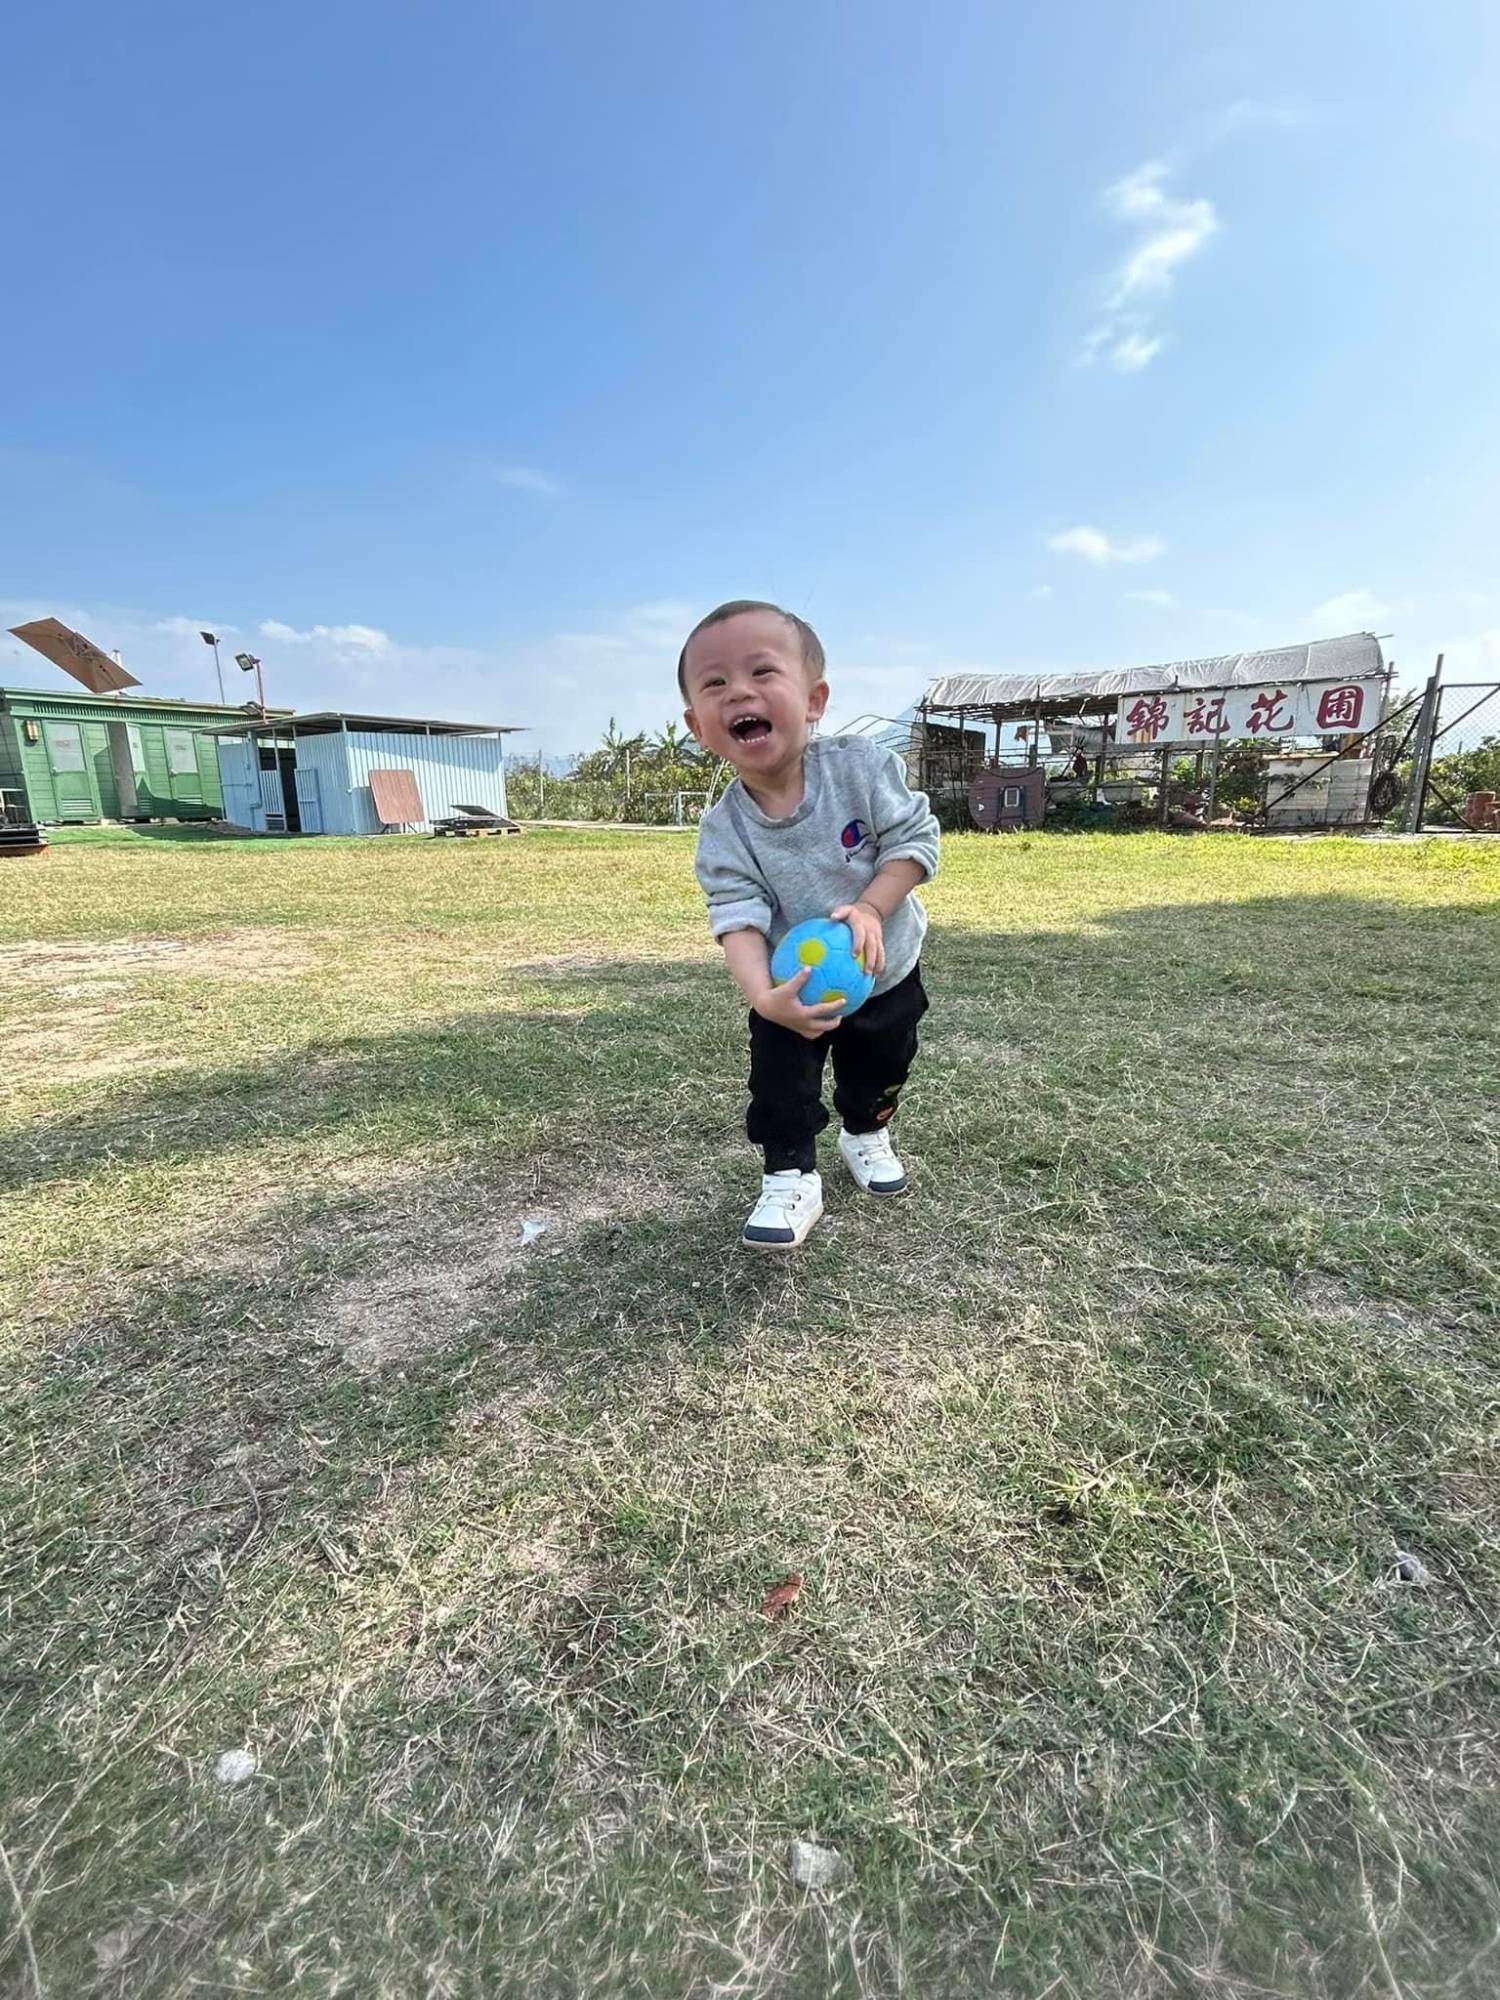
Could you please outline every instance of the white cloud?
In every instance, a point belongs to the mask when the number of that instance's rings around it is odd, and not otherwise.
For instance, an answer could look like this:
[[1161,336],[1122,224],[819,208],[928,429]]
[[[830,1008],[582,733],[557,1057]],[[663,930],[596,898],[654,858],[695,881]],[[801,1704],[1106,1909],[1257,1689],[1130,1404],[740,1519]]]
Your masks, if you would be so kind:
[[1204,144],[1221,143],[1247,130],[1266,129],[1295,130],[1321,122],[1321,110],[1308,103],[1290,99],[1255,99],[1245,98],[1233,102],[1198,122],[1197,129]]
[[1173,607],[1176,601],[1171,592],[1161,589],[1128,590],[1122,594],[1123,601],[1161,608]]
[[318,624],[302,632],[278,620],[262,620],[257,628],[263,638],[283,644],[310,645],[324,642],[336,648],[377,653],[386,651],[391,643],[389,635],[379,629],[357,624],[334,626]]
[[1337,636],[1373,628],[1391,617],[1392,607],[1378,598],[1371,590],[1360,588],[1329,598],[1315,608],[1310,615],[1311,623],[1320,635]]
[[[656,730],[681,710],[674,674],[681,641],[708,603],[663,595],[580,618],[571,628],[487,644],[440,644],[362,626],[319,624],[303,629],[240,609],[240,630],[263,655],[267,699],[305,711],[349,710],[515,725],[528,733],[508,739],[511,752],[532,758],[577,752],[597,742],[611,713],[623,730]],[[217,700],[213,661],[193,618],[100,605],[0,601],[0,627],[53,614],[122,656],[149,694]],[[838,715],[895,715],[915,699],[931,674],[948,670],[925,643],[903,643],[868,633],[854,645],[838,644],[831,680]],[[0,680],[37,684],[62,683],[62,676],[0,629]],[[236,700],[254,687],[232,667],[233,644],[221,648],[228,694]],[[228,620],[205,628],[228,633]]]
[[1131,332],[1114,341],[1108,350],[1110,361],[1122,372],[1135,372],[1146,367],[1166,344],[1164,336]]
[[202,643],[201,635],[205,630],[214,633],[221,641],[238,631],[238,627],[227,621],[217,621],[210,619],[195,619],[179,615],[157,621],[155,629],[162,632],[195,637]]
[[644,603],[628,609],[604,627],[589,631],[564,631],[551,636],[545,644],[574,663],[597,663],[602,666],[642,657],[670,653],[674,685],[676,661],[684,639],[701,611],[683,600],[667,599]]
[[[488,647],[409,641],[366,625],[319,623],[303,629],[273,618],[240,617],[239,626],[263,657],[267,700],[303,710],[350,710],[518,725],[535,732],[511,743],[555,754],[577,750],[597,739],[611,711],[625,727],[657,728],[679,708],[675,679],[676,653],[696,611],[664,599],[627,608],[577,633],[553,633],[531,645],[507,644]],[[102,605],[15,600],[0,602],[0,625],[9,626],[37,617],[55,615],[108,650],[117,649],[149,694],[207,701],[218,699],[212,654],[198,636],[200,628],[219,631],[227,695],[235,702],[253,685],[231,668],[235,644],[223,645],[231,624]],[[0,680],[36,685],[61,683],[62,675],[0,629]]]
[[1098,529],[1084,525],[1050,536],[1047,546],[1054,553],[1075,554],[1096,565],[1115,563],[1131,564],[1152,560],[1165,552],[1167,545],[1158,535],[1145,535],[1117,541]]
[[1202,198],[1182,202],[1169,195],[1162,186],[1168,169],[1160,162],[1149,162],[1108,189],[1106,199],[1119,220],[1143,226],[1145,233],[1123,262],[1108,302],[1112,310],[1124,307],[1143,295],[1151,296],[1169,293],[1177,267],[1196,255],[1220,226],[1212,202]]
[[560,497],[564,490],[564,481],[544,471],[518,464],[506,464],[492,468],[491,476],[495,483],[510,489],[548,498]]
[[1481,678],[1493,678],[1500,674],[1500,626],[1470,636],[1448,641],[1444,649],[1444,677],[1451,680],[1456,674],[1476,673]]
[[1050,599],[1053,595],[1053,585],[1044,583],[1033,588],[1029,594],[1033,599],[1042,600]]
[[[836,662],[830,671],[831,705],[822,733],[831,737],[872,719],[894,720],[917,699],[929,679],[945,669],[934,662],[929,651],[920,664],[876,665]],[[910,649],[902,642],[892,642],[892,650],[903,653]]]
[[1105,316],[1085,338],[1081,357],[1089,363],[1105,355],[1120,372],[1139,372],[1153,360],[1167,342],[1152,315],[1170,295],[1178,270],[1201,251],[1220,226],[1214,204],[1205,197],[1181,199],[1165,186],[1170,169],[1165,162],[1152,159],[1106,189],[1104,201],[1114,218],[1136,231],[1136,240],[1116,271],[1105,298]]

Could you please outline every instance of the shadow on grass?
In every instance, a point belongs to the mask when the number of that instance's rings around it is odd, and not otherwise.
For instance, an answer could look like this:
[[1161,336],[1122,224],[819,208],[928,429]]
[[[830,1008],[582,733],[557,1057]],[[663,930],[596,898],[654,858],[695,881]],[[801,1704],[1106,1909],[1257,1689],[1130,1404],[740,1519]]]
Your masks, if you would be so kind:
[[190,820],[179,823],[115,823],[98,826],[57,827],[50,830],[49,839],[60,848],[109,846],[128,847],[141,839],[176,845],[235,845],[245,840],[286,838],[279,835],[257,836],[230,828],[221,822]]
[[653,1128],[645,1093],[721,1072],[727,1059],[722,972],[715,966],[653,964],[578,972],[565,966],[518,968],[511,978],[543,977],[550,987],[569,986],[568,1003],[449,1016],[397,1033],[330,1038],[243,1067],[169,1072],[94,1093],[97,1107],[40,1121],[0,1160],[0,1188],[166,1158],[180,1159],[242,1145],[315,1140],[338,1131],[365,1131],[371,1144],[545,1143],[550,1122],[561,1119],[572,1133],[634,1108],[644,1137]]
[[[95,1091],[90,1109],[41,1119],[0,1159],[0,1190],[46,1179],[279,1139],[292,1143],[363,1125],[375,1142],[545,1144],[549,1125],[559,1120],[575,1140],[585,1128],[627,1119],[631,1144],[651,1143],[653,1090],[662,1092],[674,1126],[685,1116],[704,1135],[737,1121],[742,1025],[718,964],[695,962],[602,967],[571,976],[568,966],[515,967],[508,979],[570,985],[567,1004],[448,1016],[405,1032],[328,1039],[243,1067],[154,1074]],[[1321,1026],[1342,1010],[1349,1042],[1374,1050],[1402,1024],[1371,1013],[1368,1002],[1401,1003],[1451,1039],[1490,1035],[1488,1008],[1500,961],[1500,929],[1490,906],[1408,906],[1331,895],[1127,909],[1102,916],[1085,930],[1025,933],[947,927],[929,939],[928,982],[936,1003],[923,1042],[939,1043],[947,1025],[1000,1003],[1013,1033],[1066,1046],[1078,1029],[1077,1007],[1127,1048],[1143,1027],[1194,1030],[1242,1002],[1286,1009],[1281,1048],[1295,1053],[1301,1008]],[[1183,1009],[1177,1022],[1162,1019],[1162,1001]]]
[[[574,1991],[665,1903],[654,1991],[703,1992],[756,1926],[796,1943],[777,1991],[993,1991],[997,1947],[1012,1992],[1357,1992],[1390,1959],[1414,1992],[1480,1958],[1492,1919],[1481,1772],[1493,1769],[1494,1499],[1483,1456],[1500,1367],[1476,1317],[1485,1287],[1454,1251],[1430,1284],[1454,1302],[1442,1325],[1410,1287],[1370,1338],[1373,1262],[1440,1257],[1411,1221],[1413,1176],[1450,1174],[1434,1233],[1490,1200],[1479,1158],[1443,1161],[1438,1074],[1485,1058],[1494,974],[1471,913],[1325,898],[1118,913],[1084,932],[934,936],[925,1055],[908,1122],[922,1193],[879,1216],[841,1191],[802,1256],[749,1261],[733,1245],[750,1158],[734,1146],[743,1027],[715,965],[515,970],[554,997],[201,1076],[124,1082],[89,1117],[47,1120],[8,1184],[275,1147],[411,1162],[401,1181],[288,1198],[32,1355],[4,1414],[28,1562],[0,1725],[22,1882],[99,1732],[142,1753],[107,1766],[49,1852],[63,1891],[34,1906],[34,1938],[60,1990],[84,1991],[91,1939],[141,1905],[158,1927],[133,1992],[224,1981],[231,1947],[266,1980],[291,1939],[307,1982],[416,1991],[446,1962],[492,1991]],[[427,1337],[357,1366],[329,1308],[348,1288],[375,1321],[433,1264],[457,1278]],[[769,1876],[766,1844],[809,1832],[839,1845],[856,1869],[846,1903],[811,1906]],[[226,1805],[180,1775],[241,1737],[262,1744],[275,1789]],[[1421,1548],[1443,1587],[1403,1599],[1375,1587],[1395,1545]],[[759,1592],[795,1564],[810,1580],[797,1616],[774,1629],[757,1619]],[[493,1242],[529,1205],[562,1217],[526,1255]],[[1338,1236],[1353,1206],[1391,1205],[1390,1238]],[[209,1853],[201,1912],[160,1914]],[[304,1879],[336,1907],[302,1915]]]

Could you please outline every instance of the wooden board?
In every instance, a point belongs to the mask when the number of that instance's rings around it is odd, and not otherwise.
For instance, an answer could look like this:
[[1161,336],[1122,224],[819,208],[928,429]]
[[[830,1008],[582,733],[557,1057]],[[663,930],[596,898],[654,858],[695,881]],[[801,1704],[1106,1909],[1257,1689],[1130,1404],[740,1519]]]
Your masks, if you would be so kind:
[[389,769],[371,769],[369,779],[376,818],[385,826],[417,824],[425,818],[414,774],[408,767],[398,767]]
[[96,694],[116,692],[141,683],[92,642],[54,618],[47,618],[10,628],[12,633]]

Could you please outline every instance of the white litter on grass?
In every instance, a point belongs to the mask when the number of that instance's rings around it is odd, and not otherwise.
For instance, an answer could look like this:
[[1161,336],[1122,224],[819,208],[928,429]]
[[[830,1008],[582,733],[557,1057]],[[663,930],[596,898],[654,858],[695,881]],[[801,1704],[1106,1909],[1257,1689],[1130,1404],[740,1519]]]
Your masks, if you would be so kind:
[[1422,1588],[1431,1586],[1434,1581],[1433,1573],[1418,1556],[1410,1552],[1400,1552],[1396,1558],[1395,1573],[1399,1582],[1412,1587]]
[[236,1786],[245,1782],[256,1774],[258,1766],[254,1753],[244,1749],[232,1749],[220,1754],[215,1765],[215,1775],[219,1782],[226,1786]]
[[93,1950],[97,1967],[101,1973],[108,1974],[118,1970],[127,1962],[135,1946],[146,1934],[148,1927],[145,1923],[135,1922],[120,1926],[102,1935],[93,1941]]
[[793,1882],[800,1886],[815,1889],[830,1885],[844,1873],[846,1865],[843,1858],[837,1851],[809,1842],[794,1840],[788,1844],[787,1865]]
[[543,1219],[527,1218],[521,1221],[521,1246],[526,1247],[546,1231],[548,1225]]

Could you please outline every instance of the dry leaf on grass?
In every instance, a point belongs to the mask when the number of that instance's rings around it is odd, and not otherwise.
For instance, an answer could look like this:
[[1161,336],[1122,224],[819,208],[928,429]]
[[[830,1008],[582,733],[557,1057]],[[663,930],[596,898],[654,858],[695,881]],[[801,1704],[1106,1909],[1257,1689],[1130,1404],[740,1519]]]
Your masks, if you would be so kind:
[[762,1614],[769,1619],[774,1619],[787,1611],[799,1596],[803,1580],[799,1573],[789,1573],[782,1582],[767,1592],[761,1606]]

